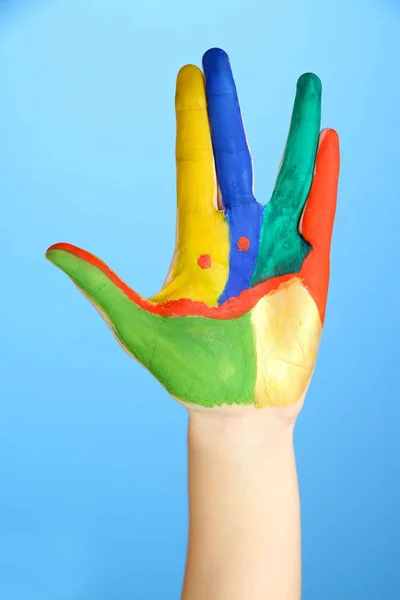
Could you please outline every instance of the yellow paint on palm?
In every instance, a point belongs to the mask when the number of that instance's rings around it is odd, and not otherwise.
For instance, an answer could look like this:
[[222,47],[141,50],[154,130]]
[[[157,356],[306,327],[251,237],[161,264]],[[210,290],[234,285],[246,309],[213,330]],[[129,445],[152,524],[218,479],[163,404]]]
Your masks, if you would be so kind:
[[150,300],[157,302],[174,299],[187,298],[203,302],[210,306],[215,306],[227,282],[229,269],[229,229],[223,213],[218,210],[216,198],[217,191],[215,170],[208,116],[203,74],[196,66],[188,65],[178,72],[175,104],[176,108],[177,133],[176,146],[177,181],[177,229],[176,246],[171,266],[163,289]]
[[317,355],[322,329],[318,308],[310,295],[299,279],[293,278],[276,291],[262,298],[251,312],[251,317],[256,347],[257,372],[255,390],[255,404],[257,408],[276,406],[283,406],[296,403],[305,393],[313,371]]

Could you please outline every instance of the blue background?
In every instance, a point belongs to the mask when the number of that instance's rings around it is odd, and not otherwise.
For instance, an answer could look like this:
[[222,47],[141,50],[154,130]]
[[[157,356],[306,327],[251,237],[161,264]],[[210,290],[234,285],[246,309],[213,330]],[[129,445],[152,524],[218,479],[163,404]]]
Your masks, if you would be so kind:
[[1,254],[0,503],[0,598],[6,600],[173,600],[179,597],[185,558],[187,527],[185,410],[172,401],[154,379],[120,350],[102,320],[66,277],[42,258],[48,245],[65,240],[96,253],[143,295],[155,293],[166,275],[173,247],[175,219],[174,89],[177,70],[186,62],[200,63],[203,51],[214,45],[225,48],[231,57],[254,160],[257,198],[265,203],[271,194],[289,123],[296,80],[303,71],[315,71],[324,84],[323,125],[336,128],[341,135],[342,159],[339,205],[333,243],[331,289],[325,330],[315,376],[295,433],[302,500],[304,600],[394,600],[400,597],[399,451],[398,426],[400,415],[398,384],[399,340],[398,292],[399,266],[399,106],[400,4],[393,0],[284,0],[274,3],[261,0],[206,0],[196,3],[179,0],[37,0],[0,2],[0,250]]

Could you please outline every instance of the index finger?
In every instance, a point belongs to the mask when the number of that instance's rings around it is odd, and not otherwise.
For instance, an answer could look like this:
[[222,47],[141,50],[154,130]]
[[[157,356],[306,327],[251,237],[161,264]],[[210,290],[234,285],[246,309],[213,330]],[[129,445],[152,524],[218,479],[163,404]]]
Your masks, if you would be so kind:
[[204,212],[211,209],[216,210],[216,178],[208,117],[203,74],[197,66],[187,65],[179,71],[177,78],[175,103],[177,127],[176,148],[178,220],[184,215],[195,212]]

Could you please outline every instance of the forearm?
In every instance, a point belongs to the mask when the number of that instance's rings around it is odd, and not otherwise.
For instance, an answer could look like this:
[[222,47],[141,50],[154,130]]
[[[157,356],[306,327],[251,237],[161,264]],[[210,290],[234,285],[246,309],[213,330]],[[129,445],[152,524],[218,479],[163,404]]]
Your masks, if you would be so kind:
[[257,410],[248,408],[241,414],[213,413],[213,411],[192,412],[188,420],[190,524],[188,557],[182,600],[298,600],[300,596],[300,525],[298,487],[293,447],[293,419],[283,420],[282,415],[275,417],[274,409]]

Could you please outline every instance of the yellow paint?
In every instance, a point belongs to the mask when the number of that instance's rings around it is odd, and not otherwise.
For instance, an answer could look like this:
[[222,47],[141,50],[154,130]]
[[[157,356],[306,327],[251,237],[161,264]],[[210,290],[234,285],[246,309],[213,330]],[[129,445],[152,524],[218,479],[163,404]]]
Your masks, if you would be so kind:
[[[176,154],[177,174],[177,226],[176,247],[168,276],[162,290],[151,299],[156,302],[184,298],[205,302],[208,306],[216,306],[218,298],[226,285],[229,269],[229,230],[224,214],[217,209],[217,191],[215,169],[207,110],[204,80],[201,70],[189,64],[178,72],[175,104],[177,125]],[[209,269],[201,269],[197,263],[198,257],[206,254],[210,255],[212,263]]]
[[251,316],[255,339],[257,362],[257,373],[255,389],[255,404],[257,408],[290,405],[300,400],[307,388],[315,365],[322,328],[318,310],[312,298],[299,279],[295,278],[277,290],[262,298],[253,309]]

